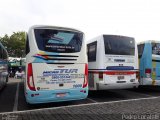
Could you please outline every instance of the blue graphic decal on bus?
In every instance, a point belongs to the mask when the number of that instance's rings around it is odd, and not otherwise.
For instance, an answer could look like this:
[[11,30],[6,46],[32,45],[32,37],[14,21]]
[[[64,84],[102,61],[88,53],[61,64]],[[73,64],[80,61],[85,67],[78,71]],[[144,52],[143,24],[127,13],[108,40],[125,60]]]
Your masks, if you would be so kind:
[[78,69],[54,69],[54,71],[45,71],[43,72],[43,76],[51,76],[58,73],[78,73]]
[[140,76],[140,85],[160,85],[160,71],[159,73],[160,69],[160,43],[159,43],[155,41],[149,40],[151,41],[146,41],[142,43],[138,44],[138,54],[139,60]]
[[29,30],[27,34],[26,45],[27,52],[26,53],[26,73],[25,84],[24,86],[26,101],[31,104],[53,102],[66,101],[84,99],[88,96],[88,69],[85,43],[84,37],[84,33],[78,30],[71,28],[60,27],[52,26],[46,26],[40,25],[38,26],[32,26]]

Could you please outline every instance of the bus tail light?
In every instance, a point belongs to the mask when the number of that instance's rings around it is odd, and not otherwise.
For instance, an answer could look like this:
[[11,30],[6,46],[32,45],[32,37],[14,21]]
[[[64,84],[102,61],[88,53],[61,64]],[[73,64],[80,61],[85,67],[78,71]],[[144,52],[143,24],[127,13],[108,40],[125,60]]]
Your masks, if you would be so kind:
[[99,80],[103,80],[103,72],[100,72],[99,75]]
[[136,79],[140,80],[138,79],[140,79],[140,75],[139,71],[136,71]]
[[88,64],[85,64],[85,74],[84,79],[83,88],[87,87],[88,83]]
[[145,73],[147,78],[150,78],[151,76],[151,69],[145,69]]
[[27,84],[30,90],[35,91],[36,89],[35,88],[33,76],[32,64],[30,63],[28,64],[27,77]]

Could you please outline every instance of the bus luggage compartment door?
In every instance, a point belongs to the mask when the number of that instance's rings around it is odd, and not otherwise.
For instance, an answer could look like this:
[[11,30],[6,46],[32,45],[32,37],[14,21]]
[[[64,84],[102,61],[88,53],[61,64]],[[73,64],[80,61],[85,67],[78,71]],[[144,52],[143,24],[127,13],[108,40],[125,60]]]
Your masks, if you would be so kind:
[[33,68],[33,77],[36,90],[50,90],[67,89],[82,88],[84,83],[85,73],[85,64],[75,64],[69,65],[71,64],[64,65],[56,64],[38,63],[34,63],[32,64]]

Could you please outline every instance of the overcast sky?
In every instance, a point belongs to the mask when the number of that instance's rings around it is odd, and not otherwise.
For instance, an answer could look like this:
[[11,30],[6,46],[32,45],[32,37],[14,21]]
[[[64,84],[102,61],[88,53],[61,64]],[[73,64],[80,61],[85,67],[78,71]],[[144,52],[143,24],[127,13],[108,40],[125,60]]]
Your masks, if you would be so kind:
[[160,40],[160,0],[0,0],[0,35],[1,37],[6,34],[11,34],[18,31],[28,31],[29,27],[33,25],[38,25],[38,24],[59,26],[63,26],[76,28],[82,31],[86,34],[86,40],[90,39],[97,36],[101,34],[113,34],[124,35],[128,36],[135,37],[137,42],[152,39],[156,40]]

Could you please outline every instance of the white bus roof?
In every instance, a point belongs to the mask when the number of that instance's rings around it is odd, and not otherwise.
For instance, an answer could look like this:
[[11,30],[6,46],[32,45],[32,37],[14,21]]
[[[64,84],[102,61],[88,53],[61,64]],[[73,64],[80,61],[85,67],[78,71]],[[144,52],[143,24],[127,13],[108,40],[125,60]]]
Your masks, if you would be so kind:
[[140,44],[149,43],[160,43],[160,41],[156,40],[145,40],[147,41],[139,42],[138,45]]
[[133,37],[122,35],[109,34],[102,34],[98,36],[91,39],[87,41],[87,44],[92,42],[96,40],[97,41],[99,41],[97,40],[105,35],[110,36],[115,36],[126,37],[135,38]]
[[82,31],[77,29],[65,27],[56,26],[44,25],[33,25],[35,26],[31,26],[29,29],[29,31],[33,29],[38,28],[38,29],[42,28],[45,29],[43,28],[50,29],[58,29],[63,30],[74,31],[84,33]]

